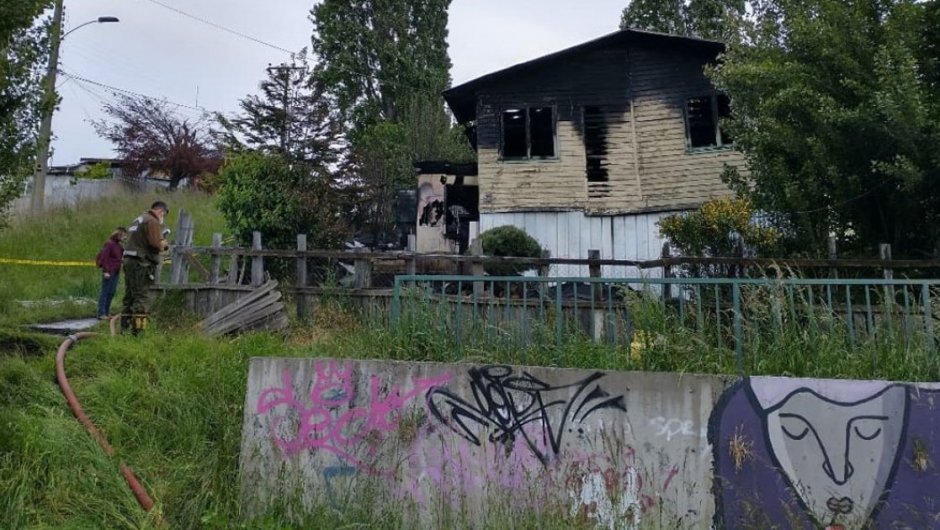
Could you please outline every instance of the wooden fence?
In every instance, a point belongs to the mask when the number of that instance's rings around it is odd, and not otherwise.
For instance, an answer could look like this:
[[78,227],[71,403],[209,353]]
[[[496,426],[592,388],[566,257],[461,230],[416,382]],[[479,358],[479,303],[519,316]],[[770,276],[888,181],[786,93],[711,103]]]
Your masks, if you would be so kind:
[[[882,248],[881,259],[836,259],[832,252],[829,259],[785,259],[722,257],[718,258],[672,257],[666,247],[661,259],[645,261],[602,259],[599,250],[589,250],[587,258],[558,258],[545,254],[540,258],[485,256],[479,240],[472,242],[469,255],[439,254],[424,254],[411,251],[391,251],[375,252],[364,249],[336,250],[308,249],[306,234],[297,234],[295,249],[264,249],[260,232],[254,232],[250,248],[224,245],[222,234],[213,234],[211,247],[193,246],[194,223],[185,210],[180,216],[171,251],[171,263],[168,278],[160,277],[160,289],[185,291],[191,309],[199,313],[211,312],[262,285],[270,276],[267,265],[277,262],[281,279],[281,290],[293,294],[298,316],[308,318],[311,313],[311,299],[326,296],[341,296],[359,300],[364,303],[390,299],[394,276],[404,274],[459,274],[482,276],[487,265],[512,264],[527,268],[530,275],[560,277],[551,273],[553,266],[576,266],[587,270],[587,277],[599,278],[612,268],[628,268],[641,276],[667,278],[688,277],[690,267],[732,270],[736,276],[771,277],[787,276],[797,270],[801,275],[823,277],[855,276],[893,278],[895,273],[921,277],[940,268],[940,260],[890,260],[890,248]],[[667,297],[674,295],[667,288],[662,294]]]

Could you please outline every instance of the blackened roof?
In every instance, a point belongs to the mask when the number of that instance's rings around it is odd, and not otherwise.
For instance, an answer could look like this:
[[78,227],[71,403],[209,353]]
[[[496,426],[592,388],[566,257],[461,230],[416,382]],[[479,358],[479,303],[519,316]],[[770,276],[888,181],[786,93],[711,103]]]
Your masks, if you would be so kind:
[[690,49],[710,51],[717,54],[725,50],[725,43],[709,40],[640,30],[628,29],[614,32],[581,44],[491,73],[446,90],[443,95],[459,123],[465,123],[475,119],[477,93],[481,88],[498,83],[513,75],[523,74],[536,67],[541,67],[556,61],[569,60],[574,56],[589,51],[631,44],[648,46],[667,47],[674,49]]

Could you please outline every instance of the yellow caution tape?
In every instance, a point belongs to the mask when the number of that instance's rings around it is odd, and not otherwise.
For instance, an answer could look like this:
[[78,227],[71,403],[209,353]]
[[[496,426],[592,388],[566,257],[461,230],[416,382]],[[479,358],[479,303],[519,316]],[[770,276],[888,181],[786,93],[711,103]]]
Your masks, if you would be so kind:
[[94,267],[97,265],[93,262],[75,261],[59,261],[37,260],[14,259],[10,258],[0,258],[0,264],[28,265],[37,266],[49,266],[72,267]]

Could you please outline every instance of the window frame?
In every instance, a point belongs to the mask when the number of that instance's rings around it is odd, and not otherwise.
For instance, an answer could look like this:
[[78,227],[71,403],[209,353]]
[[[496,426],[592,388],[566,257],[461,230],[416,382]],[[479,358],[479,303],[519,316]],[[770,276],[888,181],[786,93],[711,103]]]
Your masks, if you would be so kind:
[[[734,142],[733,138],[727,143],[723,137],[720,124],[722,117],[719,112],[718,97],[729,97],[725,94],[720,92],[711,92],[706,94],[686,97],[683,101],[683,113],[685,125],[686,146],[687,152],[692,153],[715,151],[720,150],[729,150],[733,148]],[[711,111],[715,145],[697,146],[692,146],[692,136],[691,123],[689,109],[689,102],[694,99],[703,99],[708,98]],[[729,117],[730,115],[730,104],[729,106]]]
[[[498,113],[499,137],[499,161],[506,162],[558,161],[560,159],[558,147],[557,130],[558,117],[557,106],[553,104],[521,104],[517,105],[507,105],[499,109]],[[530,113],[532,109],[542,109],[547,107],[551,112],[551,131],[553,156],[532,156],[532,138]],[[525,118],[525,134],[526,156],[504,156],[505,138],[504,113],[511,110],[523,110]]]

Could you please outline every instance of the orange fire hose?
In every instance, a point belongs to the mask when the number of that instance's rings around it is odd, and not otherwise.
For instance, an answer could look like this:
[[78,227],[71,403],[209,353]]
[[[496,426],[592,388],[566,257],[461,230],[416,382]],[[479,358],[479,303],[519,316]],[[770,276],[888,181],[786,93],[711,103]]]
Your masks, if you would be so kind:
[[[105,452],[109,456],[114,457],[114,451],[104,436],[85,413],[70,386],[65,373],[64,362],[66,354],[72,345],[83,339],[97,336],[97,333],[81,332],[69,336],[58,348],[56,358],[56,374],[59,385],[70,407],[77,418]],[[120,462],[121,473],[143,509],[148,512],[152,509],[154,503],[133,472],[124,462]],[[114,332],[114,319],[111,323],[112,335]]]

